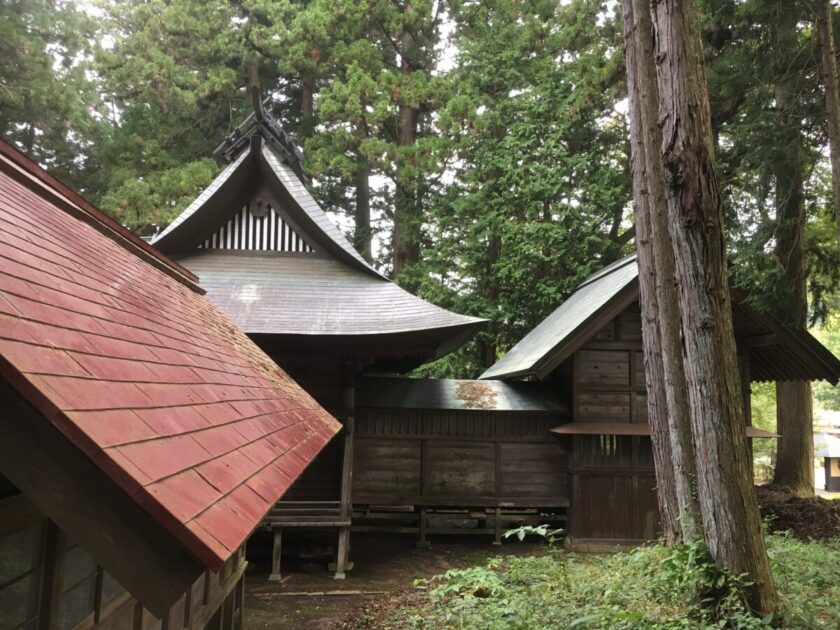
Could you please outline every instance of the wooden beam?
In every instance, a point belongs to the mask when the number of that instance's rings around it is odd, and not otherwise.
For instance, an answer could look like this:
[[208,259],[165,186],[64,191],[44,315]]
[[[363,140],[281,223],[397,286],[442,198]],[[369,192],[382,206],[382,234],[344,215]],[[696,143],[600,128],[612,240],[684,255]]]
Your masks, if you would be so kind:
[[121,584],[159,618],[191,586],[204,567],[158,523],[49,421],[25,401],[4,380],[0,384],[0,471],[13,483],[48,517],[78,543]]

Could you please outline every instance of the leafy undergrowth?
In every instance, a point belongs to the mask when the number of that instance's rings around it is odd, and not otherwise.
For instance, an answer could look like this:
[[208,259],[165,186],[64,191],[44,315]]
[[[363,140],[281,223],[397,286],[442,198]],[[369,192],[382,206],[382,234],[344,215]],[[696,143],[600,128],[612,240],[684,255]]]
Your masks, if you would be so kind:
[[[549,551],[543,556],[493,559],[484,566],[451,571],[416,585],[423,595],[410,606],[395,610],[379,627],[396,628],[532,629],[657,628],[662,629],[695,628],[840,628],[840,542],[803,542],[787,535],[773,534],[767,537],[772,567],[783,605],[780,617],[763,619],[748,613],[736,594],[737,581],[722,575],[706,560],[701,546],[684,545],[671,551],[659,545],[646,546],[630,552],[601,556]],[[716,594],[702,602],[695,593],[699,591]]]

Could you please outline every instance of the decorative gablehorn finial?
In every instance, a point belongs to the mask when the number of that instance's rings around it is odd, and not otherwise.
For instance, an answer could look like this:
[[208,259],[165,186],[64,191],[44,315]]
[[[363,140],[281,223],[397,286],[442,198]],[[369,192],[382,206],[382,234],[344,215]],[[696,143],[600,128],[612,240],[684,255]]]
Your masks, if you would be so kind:
[[255,116],[258,122],[261,122],[265,120],[265,112],[262,97],[261,99],[260,89],[256,86],[251,86],[251,98]]
[[304,184],[309,183],[302,168],[303,153],[291,137],[280,125],[264,107],[273,99],[271,93],[265,99],[261,98],[261,91],[256,85],[249,88],[252,103],[253,111],[216,148],[213,153],[214,157],[220,158],[230,162],[237,158],[245,148],[249,146],[254,154],[259,153],[261,147],[264,142],[269,144],[278,155],[288,163]]

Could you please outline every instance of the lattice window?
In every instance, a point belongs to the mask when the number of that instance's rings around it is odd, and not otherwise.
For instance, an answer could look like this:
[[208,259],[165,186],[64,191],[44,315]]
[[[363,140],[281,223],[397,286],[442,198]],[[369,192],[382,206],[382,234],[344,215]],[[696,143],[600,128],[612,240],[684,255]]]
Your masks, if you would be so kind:
[[580,436],[575,445],[575,457],[577,465],[582,467],[615,468],[630,468],[633,464],[633,438],[629,436],[605,435]]
[[0,628],[34,628],[39,619],[39,591],[42,579],[44,562],[42,552],[44,529],[44,521],[39,521],[19,530],[0,535]]

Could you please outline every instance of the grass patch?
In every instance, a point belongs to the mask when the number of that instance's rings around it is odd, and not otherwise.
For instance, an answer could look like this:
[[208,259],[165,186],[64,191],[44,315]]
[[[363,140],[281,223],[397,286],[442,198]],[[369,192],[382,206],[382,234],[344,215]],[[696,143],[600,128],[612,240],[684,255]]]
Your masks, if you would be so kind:
[[[780,618],[756,618],[746,610],[731,587],[731,579],[714,572],[702,556],[702,549],[686,545],[671,551],[660,545],[646,546],[630,552],[599,556],[548,550],[543,556],[492,558],[482,566],[453,570],[416,584],[421,594],[414,604],[395,610],[380,627],[392,628],[535,629],[654,628],[665,629],[692,628],[836,628],[840,627],[840,542],[804,542],[782,534],[768,535],[770,560],[783,605]],[[713,607],[697,598],[697,591],[716,592]]]

